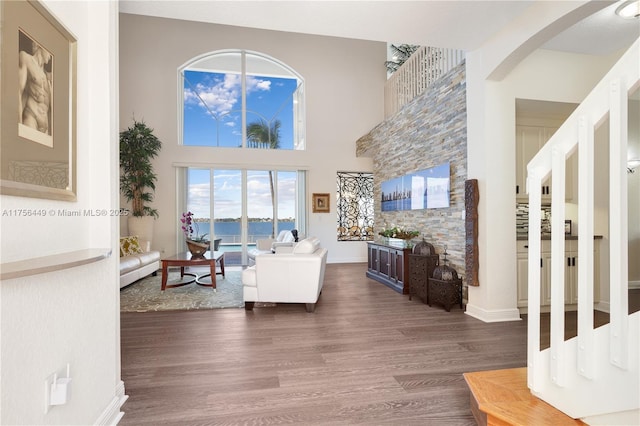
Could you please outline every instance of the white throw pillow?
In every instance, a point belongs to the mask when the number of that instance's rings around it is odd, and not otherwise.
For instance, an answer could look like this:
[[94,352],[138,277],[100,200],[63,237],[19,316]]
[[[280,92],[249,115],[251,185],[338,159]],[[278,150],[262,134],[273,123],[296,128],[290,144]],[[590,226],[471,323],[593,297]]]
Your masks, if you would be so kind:
[[318,244],[317,239],[313,239],[309,238],[310,239],[305,239],[296,244],[293,250],[293,254],[311,254],[315,252],[317,248]]
[[287,232],[283,239],[282,238],[282,242],[294,242],[294,238],[293,234],[289,231],[285,231]]

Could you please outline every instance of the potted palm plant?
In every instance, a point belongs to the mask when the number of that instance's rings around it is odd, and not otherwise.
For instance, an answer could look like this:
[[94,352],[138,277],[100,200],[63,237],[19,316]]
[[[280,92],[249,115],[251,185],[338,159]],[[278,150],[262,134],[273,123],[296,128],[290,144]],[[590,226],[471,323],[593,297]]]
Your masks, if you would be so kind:
[[120,133],[120,189],[127,201],[131,203],[131,214],[128,219],[129,225],[129,233],[147,241],[151,241],[153,233],[153,220],[158,217],[158,211],[146,205],[153,200],[156,178],[151,160],[158,155],[162,144],[160,140],[153,134],[153,130],[142,121],[133,120],[133,125]]

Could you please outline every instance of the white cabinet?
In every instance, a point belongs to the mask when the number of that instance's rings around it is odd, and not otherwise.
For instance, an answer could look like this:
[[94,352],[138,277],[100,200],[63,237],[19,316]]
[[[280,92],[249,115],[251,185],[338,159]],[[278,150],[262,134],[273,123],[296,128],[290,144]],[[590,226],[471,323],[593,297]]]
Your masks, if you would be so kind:
[[[527,165],[530,161],[544,144],[543,137],[543,127],[525,126],[516,126],[516,196],[519,198],[526,198],[527,194],[526,189]],[[545,192],[543,187],[543,199],[545,196]]]
[[[578,302],[578,240],[566,240],[565,245],[565,304],[577,304]],[[593,259],[594,275],[594,301],[598,303],[600,294],[599,277],[599,243],[596,239],[594,242],[594,255]]]
[[[528,241],[517,241],[517,306],[520,307],[527,307],[528,303]],[[543,240],[541,243],[540,266],[540,274],[541,280],[540,295],[541,305],[550,305],[550,259],[551,255],[550,250],[550,240]]]
[[[526,189],[527,165],[530,161],[558,129],[553,127],[531,126],[518,125],[516,128],[516,197],[519,201],[528,199],[528,195]],[[573,172],[575,155],[566,163],[566,173],[565,200],[573,200]],[[551,200],[551,177],[543,182],[541,190],[543,203],[549,203]]]
[[[565,305],[576,305],[578,300],[578,264],[579,260],[577,246],[578,240],[565,240],[565,254],[564,258],[565,272]],[[517,306],[525,309],[528,305],[528,241],[517,241]],[[542,307],[550,305],[551,261],[550,240],[543,240],[541,243],[540,263],[541,273],[541,293],[540,298]],[[594,271],[594,302],[599,302],[600,289],[599,280],[599,240],[594,240],[594,259],[593,263]]]
[[565,256],[564,260],[565,272],[565,304],[578,304],[577,295],[578,256],[577,245],[577,240],[570,240],[565,242]]
[[526,307],[528,298],[528,257],[526,253],[522,253],[518,250],[517,257],[517,307]]

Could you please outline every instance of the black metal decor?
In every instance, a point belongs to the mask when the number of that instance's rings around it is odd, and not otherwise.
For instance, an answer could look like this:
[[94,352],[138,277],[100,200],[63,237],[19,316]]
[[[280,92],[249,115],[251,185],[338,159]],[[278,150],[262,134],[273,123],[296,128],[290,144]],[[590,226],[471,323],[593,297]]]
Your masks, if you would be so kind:
[[373,173],[357,172],[338,172],[337,177],[337,213],[338,217],[337,230],[337,237],[338,241],[372,241],[374,238],[374,232],[373,177]]

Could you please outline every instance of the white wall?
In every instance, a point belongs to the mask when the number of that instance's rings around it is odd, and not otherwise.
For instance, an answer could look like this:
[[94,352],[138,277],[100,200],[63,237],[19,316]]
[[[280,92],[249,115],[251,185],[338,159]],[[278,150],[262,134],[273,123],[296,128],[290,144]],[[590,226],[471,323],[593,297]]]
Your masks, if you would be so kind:
[[[176,245],[178,226],[176,207],[176,183],[175,162],[232,168],[299,167],[308,169],[308,193],[331,193],[331,214],[310,213],[307,235],[317,235],[328,250],[328,262],[366,262],[366,244],[362,242],[336,242],[336,171],[373,171],[371,158],[356,158],[355,141],[383,120],[383,90],[385,75],[386,44],[382,43],[259,30],[227,26],[120,14],[120,128],[128,127],[133,116],[146,122],[163,143],[162,151],[154,163],[158,179],[154,204],[161,214],[155,225],[153,246],[169,255],[185,249]],[[178,145],[178,68],[193,57],[209,52],[234,48],[261,52],[279,60],[296,70],[306,81],[306,151],[256,151]]]
[[466,313],[487,321],[496,321],[520,318],[516,306],[516,277],[515,184],[515,102],[517,98],[574,103],[579,103],[613,64],[622,52],[606,57],[572,54],[539,49],[520,62],[505,78],[499,81],[486,80],[487,71],[483,67],[483,50],[467,54],[468,76],[468,166],[469,178],[478,178],[480,190],[479,217],[480,229],[479,236],[480,256],[480,287],[469,287],[469,302]]
[[[640,167],[632,174],[628,174],[628,190],[629,196],[628,200],[629,240],[629,280],[637,286],[640,286],[640,262],[632,260],[640,258]],[[629,118],[628,141],[628,159],[640,159],[640,101],[634,100],[629,102],[629,107],[628,112]],[[636,91],[636,98],[639,92]]]
[[[119,290],[117,270],[117,250],[112,257],[100,262],[55,272],[2,281],[0,285],[0,359],[1,367],[0,424],[92,424],[100,419],[111,419],[120,411],[118,402],[123,390],[120,379]],[[1,210],[28,209],[63,210],[106,209],[117,207],[117,118],[113,113],[117,108],[115,92],[117,64],[116,50],[117,32],[117,4],[113,2],[70,2],[44,1],[45,5],[78,40],[77,85],[77,202],[66,202],[8,196],[0,196]],[[117,243],[117,219],[110,217],[63,217],[55,213],[43,217],[1,216],[1,263],[90,248],[115,248]],[[48,414],[44,414],[45,401],[44,386],[45,378],[54,372],[63,371],[68,362],[71,366],[72,396],[68,404],[51,408]]]

